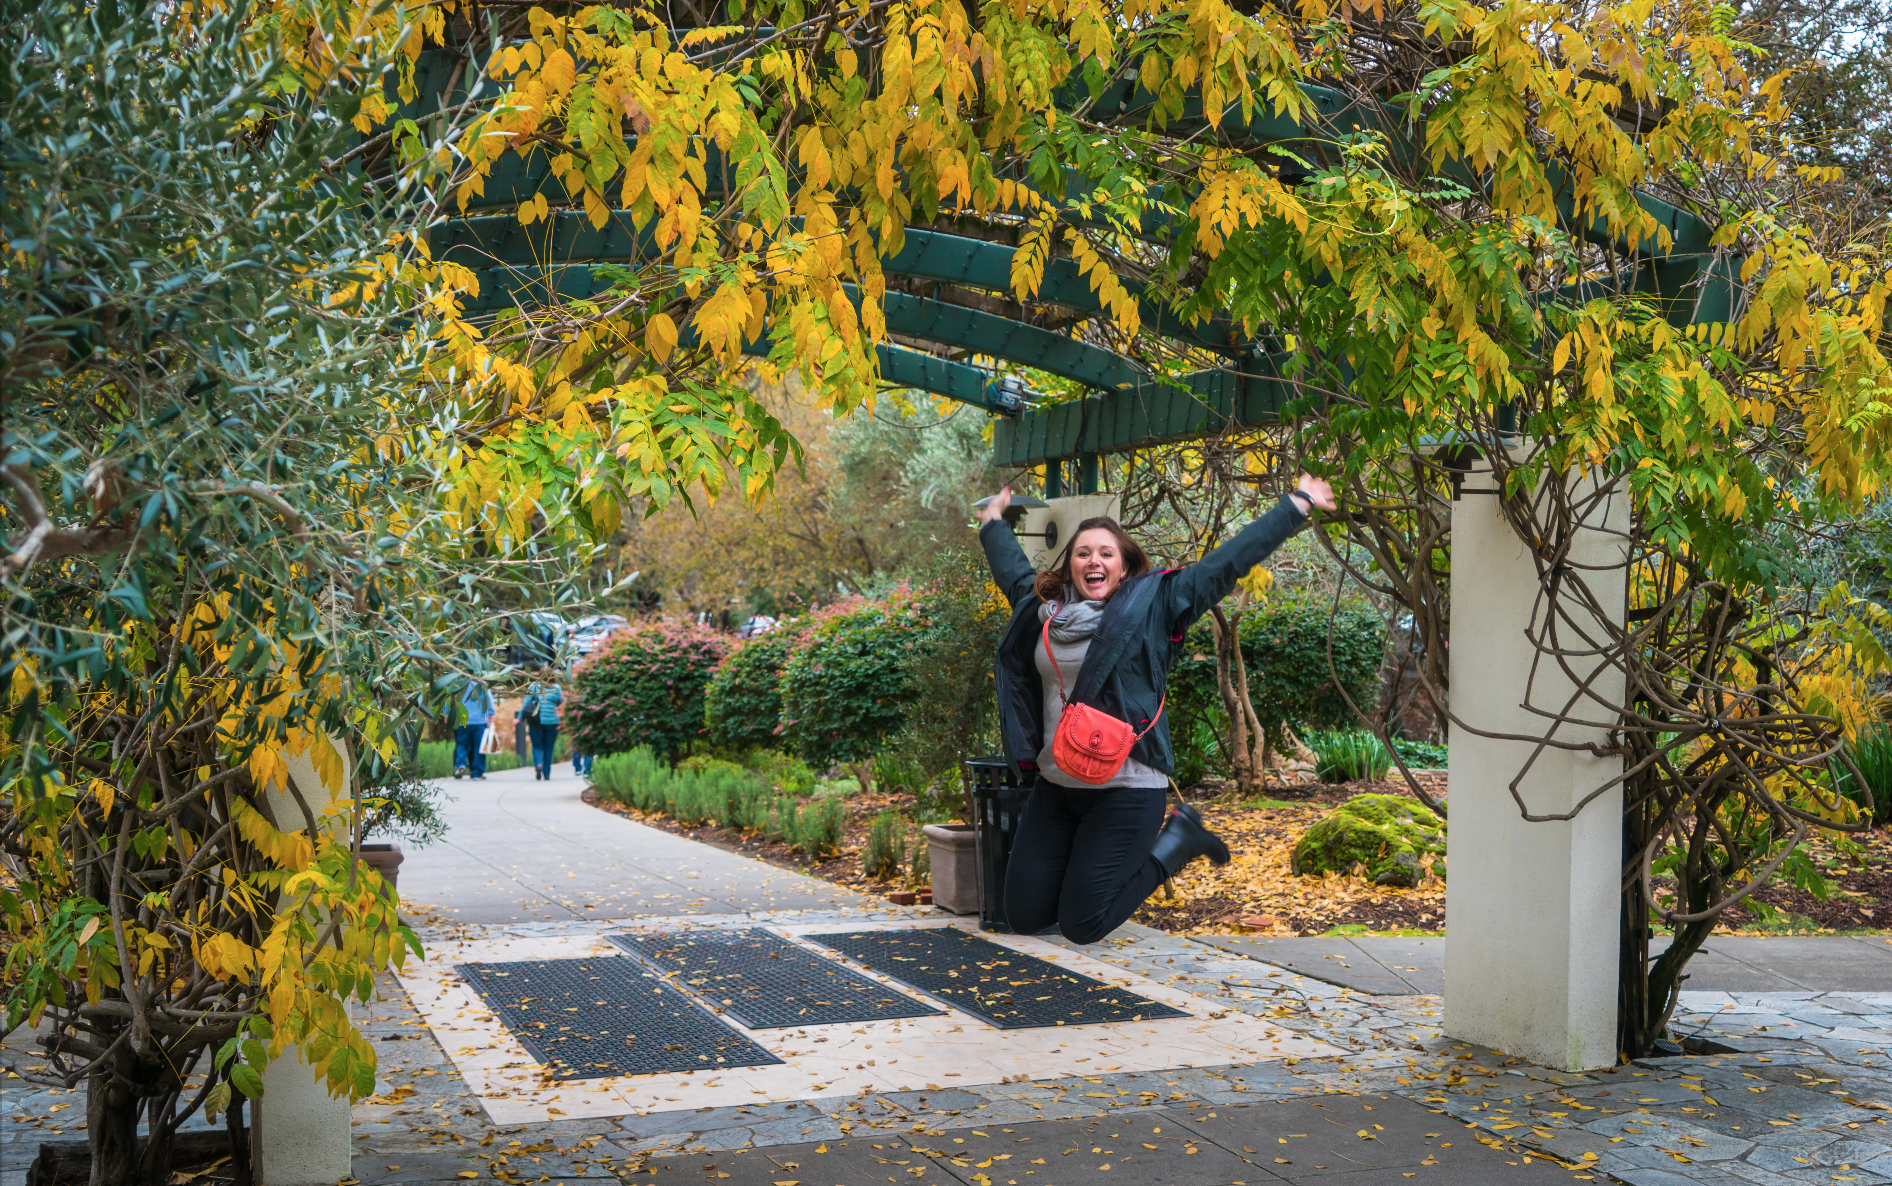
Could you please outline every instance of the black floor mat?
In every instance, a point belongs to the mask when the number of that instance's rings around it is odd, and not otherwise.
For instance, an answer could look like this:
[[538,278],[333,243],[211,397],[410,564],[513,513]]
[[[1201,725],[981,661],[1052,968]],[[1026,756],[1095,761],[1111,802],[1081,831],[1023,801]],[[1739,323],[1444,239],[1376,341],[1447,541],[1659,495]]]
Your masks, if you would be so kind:
[[679,991],[663,985],[636,961],[614,955],[595,958],[456,965],[457,969],[536,1059],[550,1067],[555,1080],[780,1064],[782,1060],[716,1018]]
[[729,932],[700,931],[652,935],[615,934],[609,940],[664,973],[676,973],[675,982],[699,993],[730,1018],[749,1029],[856,1022],[941,1015],[943,1011],[923,1003],[770,932],[758,928]]
[[1192,1015],[952,927],[923,928],[883,930],[805,936],[953,1006],[983,1018],[1002,1029],[1028,1028],[1186,1017]]

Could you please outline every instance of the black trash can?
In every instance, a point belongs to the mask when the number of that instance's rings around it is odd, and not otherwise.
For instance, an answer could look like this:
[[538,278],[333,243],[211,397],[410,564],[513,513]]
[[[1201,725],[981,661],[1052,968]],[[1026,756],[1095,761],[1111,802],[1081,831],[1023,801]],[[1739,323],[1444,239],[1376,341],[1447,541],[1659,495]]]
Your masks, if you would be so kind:
[[971,788],[976,819],[980,870],[980,923],[983,930],[1009,933],[1011,929],[1005,915],[1003,890],[1007,865],[1012,845],[1030,788],[1030,781],[1020,782],[1007,761],[1000,756],[969,759],[965,764],[968,783]]

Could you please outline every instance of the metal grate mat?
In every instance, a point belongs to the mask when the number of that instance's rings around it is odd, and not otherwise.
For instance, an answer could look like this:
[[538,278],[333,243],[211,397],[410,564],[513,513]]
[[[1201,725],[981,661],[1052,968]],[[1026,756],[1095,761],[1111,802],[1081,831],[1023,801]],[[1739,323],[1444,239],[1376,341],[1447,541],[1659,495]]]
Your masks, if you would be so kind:
[[882,930],[805,936],[952,1006],[980,1017],[1001,1029],[1030,1028],[1186,1017],[1190,1014],[953,927]]
[[651,935],[618,934],[607,936],[611,942],[665,974],[676,973],[672,981],[705,997],[727,1017],[750,1029],[846,1023],[940,1015],[944,1012],[810,950],[760,928],[731,932],[700,931]]
[[591,958],[459,965],[455,967],[533,1056],[559,1080],[781,1064],[782,1060],[718,1019],[676,989],[663,985],[634,960],[615,956]]

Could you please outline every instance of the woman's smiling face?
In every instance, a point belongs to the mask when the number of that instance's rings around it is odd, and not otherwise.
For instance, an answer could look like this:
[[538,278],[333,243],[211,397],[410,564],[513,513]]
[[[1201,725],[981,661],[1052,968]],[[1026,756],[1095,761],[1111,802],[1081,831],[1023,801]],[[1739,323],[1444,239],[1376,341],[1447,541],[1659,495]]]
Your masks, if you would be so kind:
[[1108,599],[1124,579],[1126,571],[1125,559],[1115,533],[1103,528],[1092,528],[1080,533],[1073,542],[1069,568],[1073,585],[1083,599],[1099,601]]

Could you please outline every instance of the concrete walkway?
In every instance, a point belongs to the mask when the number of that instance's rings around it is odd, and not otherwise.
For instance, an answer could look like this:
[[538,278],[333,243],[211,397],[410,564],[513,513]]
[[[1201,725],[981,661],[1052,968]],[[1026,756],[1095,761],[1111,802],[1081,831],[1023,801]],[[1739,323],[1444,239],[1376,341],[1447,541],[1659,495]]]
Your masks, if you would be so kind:
[[[1875,935],[1789,937],[1716,936],[1688,964],[1686,987],[1692,991],[1733,992],[1892,992],[1892,938]],[[1441,994],[1444,986],[1444,936],[1323,936],[1319,937],[1211,936],[1198,941],[1318,979],[1373,994]],[[1657,955],[1668,945],[1666,939],[1651,946]]]
[[550,781],[535,781],[529,767],[487,775],[486,780],[436,780],[453,799],[443,809],[450,828],[443,841],[407,851],[399,876],[399,890],[420,923],[491,925],[661,915],[705,915],[869,905],[864,896],[825,881],[723,851],[595,809],[580,799],[587,780],[572,775],[570,763],[559,763]]

